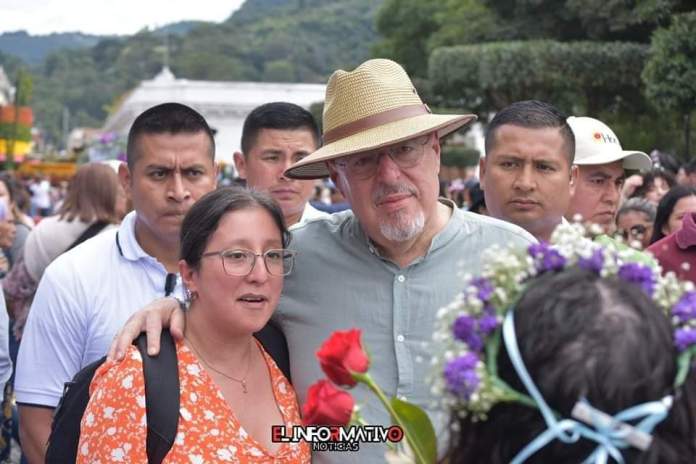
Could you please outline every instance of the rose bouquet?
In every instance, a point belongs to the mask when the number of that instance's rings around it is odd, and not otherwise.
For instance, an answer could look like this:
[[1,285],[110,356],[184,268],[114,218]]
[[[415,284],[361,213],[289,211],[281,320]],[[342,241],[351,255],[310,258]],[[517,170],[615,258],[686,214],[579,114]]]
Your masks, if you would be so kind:
[[417,464],[427,464],[435,462],[437,458],[436,438],[433,427],[426,413],[417,406],[394,397],[389,399],[369,374],[370,359],[361,342],[361,331],[356,328],[346,331],[335,331],[324,343],[316,353],[321,367],[328,379],[323,379],[310,386],[303,409],[303,420],[306,425],[336,425],[340,426],[365,425],[353,398],[346,390],[362,384],[375,394],[389,413],[393,424],[400,427],[406,440],[399,452],[403,455],[405,450]]

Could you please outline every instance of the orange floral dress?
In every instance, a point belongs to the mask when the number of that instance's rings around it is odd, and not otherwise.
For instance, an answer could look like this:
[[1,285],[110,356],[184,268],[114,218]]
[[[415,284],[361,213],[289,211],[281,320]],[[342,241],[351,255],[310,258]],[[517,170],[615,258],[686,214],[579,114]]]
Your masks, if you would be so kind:
[[[310,461],[310,452],[307,443],[283,443],[275,454],[271,454],[244,430],[218,388],[193,354],[183,343],[177,342],[180,389],[180,411],[176,440],[163,462],[192,464],[224,462],[247,463],[304,463]],[[144,380],[141,354],[132,345],[121,363],[106,363],[98,369],[90,387],[90,400],[82,419],[77,463],[147,463],[146,446],[146,418]],[[261,348],[270,373],[276,402],[287,428],[301,424],[295,392],[269,355]]]

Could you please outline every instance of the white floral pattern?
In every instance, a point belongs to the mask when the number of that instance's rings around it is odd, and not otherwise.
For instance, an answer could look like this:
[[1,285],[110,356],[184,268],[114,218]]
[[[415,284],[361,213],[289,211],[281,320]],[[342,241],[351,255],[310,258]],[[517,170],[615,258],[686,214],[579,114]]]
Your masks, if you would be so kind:
[[[177,343],[181,395],[180,416],[176,441],[163,463],[190,463],[194,464],[219,462],[252,463],[310,463],[309,446],[305,443],[284,443],[274,455],[269,453],[243,429],[225,401],[219,389],[205,373],[194,355],[184,344]],[[142,360],[136,348],[132,346],[124,361],[118,364],[106,363],[99,368],[90,387],[91,398],[83,418],[77,463],[103,463],[114,462],[147,463],[145,442],[146,438],[146,422]],[[297,401],[294,391],[268,354],[263,352],[270,370],[274,393],[286,426],[301,423]]]

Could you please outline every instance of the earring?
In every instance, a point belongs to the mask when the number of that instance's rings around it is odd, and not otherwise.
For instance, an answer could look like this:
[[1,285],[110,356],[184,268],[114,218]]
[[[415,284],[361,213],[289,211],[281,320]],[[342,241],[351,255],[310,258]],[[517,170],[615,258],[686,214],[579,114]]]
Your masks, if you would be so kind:
[[185,289],[186,295],[186,304],[188,308],[193,300],[197,299],[198,295],[196,291],[192,291],[187,288]]

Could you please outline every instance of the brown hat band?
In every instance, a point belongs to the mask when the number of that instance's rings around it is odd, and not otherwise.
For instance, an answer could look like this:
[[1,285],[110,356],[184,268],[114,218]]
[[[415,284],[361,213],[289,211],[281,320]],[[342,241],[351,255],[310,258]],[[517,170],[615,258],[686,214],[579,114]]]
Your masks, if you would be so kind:
[[396,108],[379,113],[339,126],[324,133],[323,138],[324,144],[331,143],[369,129],[392,122],[408,118],[431,113],[427,105],[423,104],[416,104]]

